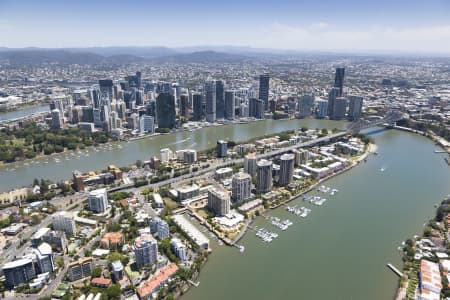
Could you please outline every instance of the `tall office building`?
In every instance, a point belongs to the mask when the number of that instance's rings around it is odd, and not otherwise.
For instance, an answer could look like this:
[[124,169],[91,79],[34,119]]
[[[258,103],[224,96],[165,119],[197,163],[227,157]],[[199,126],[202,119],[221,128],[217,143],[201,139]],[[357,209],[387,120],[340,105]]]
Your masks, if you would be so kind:
[[266,193],[270,191],[271,191],[273,183],[272,180],[272,162],[264,159],[263,159],[257,162],[257,177],[256,188],[258,193]]
[[216,215],[221,216],[228,214],[230,211],[230,197],[229,192],[219,185],[217,185],[208,190],[208,206]]
[[113,81],[110,79],[102,79],[104,80],[99,80],[100,92],[100,106],[105,105],[111,106],[110,105],[113,99],[113,93],[114,95],[113,88]]
[[33,263],[32,259],[28,258],[21,259],[6,263],[2,268],[3,273],[5,277],[5,285],[9,288],[13,288],[22,284],[26,283],[32,279],[36,276],[36,272]]
[[264,117],[264,104],[263,100],[254,98],[250,98],[249,101],[249,117],[253,117],[257,119],[263,119]]
[[293,150],[295,157],[295,165],[299,166],[303,164],[306,164],[309,159],[309,151],[304,149],[295,149]]
[[264,74],[259,76],[259,96],[258,98],[262,100],[264,105],[264,111],[270,110],[269,109],[269,92],[270,82],[270,78],[269,74]]
[[226,141],[222,140],[218,140],[217,143],[217,156],[218,158],[222,158],[227,157],[227,151],[228,143]]
[[138,267],[150,264],[155,264],[157,261],[158,252],[158,248],[157,241],[149,234],[142,234],[136,238],[133,247],[134,252],[135,256],[135,260]]
[[249,198],[251,195],[251,187],[252,179],[250,175],[246,173],[242,172],[241,172],[234,174],[232,178],[232,196],[233,202],[239,202]]
[[170,234],[169,227],[168,223],[160,218],[158,217],[153,217],[150,221],[150,229],[152,233],[156,233],[157,239],[162,240],[168,238]]
[[280,158],[280,171],[278,183],[281,187],[287,185],[292,182],[293,175],[294,169],[294,165],[295,155],[291,153],[285,153],[287,154],[283,154]]
[[100,189],[94,190],[89,192],[88,197],[89,210],[95,213],[104,213],[108,207],[108,203],[107,192],[106,188],[102,188]]
[[339,88],[333,87],[330,91],[328,97],[328,116],[333,119],[334,113],[335,100],[338,96],[339,98]]
[[184,94],[180,96],[180,115],[187,119],[189,118],[189,96],[186,94]]
[[311,116],[314,105],[314,96],[312,95],[302,95],[299,100],[298,104],[299,116],[301,118],[303,118]]
[[222,80],[218,80],[215,82],[216,88],[216,119],[223,119],[225,115],[225,102],[224,95],[224,83]]
[[345,118],[347,109],[347,98],[343,97],[337,97],[334,102],[334,105],[332,119],[339,120]]
[[53,259],[53,255],[51,246],[47,243],[43,243],[38,246],[38,247],[33,249],[34,255],[35,253],[36,263],[37,269],[39,274],[46,273],[50,273],[54,271],[55,267]]
[[316,102],[316,117],[319,118],[325,118],[328,114],[328,101],[323,99],[318,99]]
[[254,153],[248,153],[244,158],[244,171],[249,174],[253,177],[257,174],[257,161],[256,154]]
[[206,116],[206,121],[212,123],[216,121],[216,85],[215,81],[207,81],[205,85],[206,110],[205,114]]
[[111,111],[109,117],[109,129],[111,130],[119,128],[121,128],[121,123],[122,125],[121,119],[119,117],[117,112],[115,111]]
[[158,128],[174,128],[176,123],[175,100],[174,96],[167,93],[160,93],[156,100],[157,116]]
[[157,120],[157,114],[156,101],[155,99],[151,99],[146,105],[145,107],[146,111],[146,114],[153,117],[154,119],[155,125],[158,121]]
[[58,231],[62,231],[69,235],[74,235],[76,232],[74,217],[73,213],[66,211],[59,211],[52,215],[52,226],[54,230]]
[[139,118],[139,129],[141,133],[154,133],[154,119],[152,116],[146,115],[144,115]]
[[51,112],[51,128],[54,129],[58,129],[62,128],[63,120],[61,111],[58,109],[53,109]]
[[338,67],[337,69],[336,67],[335,80],[334,87],[338,88],[339,89],[339,93],[338,96],[341,97],[343,96],[343,89],[345,72],[345,68],[343,67]]
[[235,92],[231,90],[227,90],[226,92],[225,90],[225,118],[229,120],[234,120],[235,118]]
[[204,114],[203,107],[203,98],[201,94],[200,93],[196,93],[194,94],[193,95],[193,119],[194,121],[198,121],[202,120]]
[[349,104],[348,117],[350,121],[354,121],[358,120],[361,116],[362,110],[363,101],[363,97],[350,95],[352,96],[348,96],[349,102]]

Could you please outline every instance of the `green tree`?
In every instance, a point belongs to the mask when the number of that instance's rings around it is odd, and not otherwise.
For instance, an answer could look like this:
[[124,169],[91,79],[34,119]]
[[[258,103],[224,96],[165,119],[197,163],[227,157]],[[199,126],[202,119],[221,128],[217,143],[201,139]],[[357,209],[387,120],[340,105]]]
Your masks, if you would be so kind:
[[61,256],[59,256],[55,258],[55,262],[56,264],[59,268],[63,268],[65,263],[64,262],[64,258]]
[[92,270],[91,275],[93,277],[100,277],[102,273],[102,268],[99,266],[97,266]]
[[119,285],[117,284],[112,284],[112,285],[108,287],[106,292],[108,296],[109,299],[119,299],[120,297],[121,290]]

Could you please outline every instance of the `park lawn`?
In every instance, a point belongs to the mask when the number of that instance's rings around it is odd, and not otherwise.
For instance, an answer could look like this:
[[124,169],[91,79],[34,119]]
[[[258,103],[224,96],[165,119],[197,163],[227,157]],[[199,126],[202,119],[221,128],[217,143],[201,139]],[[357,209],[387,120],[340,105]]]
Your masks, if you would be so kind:
[[171,210],[178,208],[178,206],[179,206],[177,202],[167,197],[164,197],[163,199],[165,206],[166,206]]

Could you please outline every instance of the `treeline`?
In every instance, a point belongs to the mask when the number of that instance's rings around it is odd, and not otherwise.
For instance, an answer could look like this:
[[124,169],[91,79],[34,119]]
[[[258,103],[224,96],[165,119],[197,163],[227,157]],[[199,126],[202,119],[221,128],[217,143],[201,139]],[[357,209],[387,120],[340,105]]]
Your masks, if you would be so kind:
[[42,154],[47,155],[62,152],[66,149],[73,150],[79,149],[108,142],[111,138],[106,132],[98,132],[92,133],[78,128],[60,129],[57,130],[44,128],[33,124],[28,124],[22,129],[10,129],[6,128],[0,131],[0,161],[7,162],[12,162],[27,158],[33,158]]

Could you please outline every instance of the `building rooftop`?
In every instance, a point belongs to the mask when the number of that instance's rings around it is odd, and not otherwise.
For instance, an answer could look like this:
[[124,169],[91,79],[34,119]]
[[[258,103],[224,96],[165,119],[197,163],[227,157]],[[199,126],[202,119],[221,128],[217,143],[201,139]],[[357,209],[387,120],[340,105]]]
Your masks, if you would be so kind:
[[172,218],[181,228],[196,244],[200,246],[206,244],[210,245],[209,244],[209,239],[201,232],[191,223],[182,215],[174,215]]
[[9,262],[3,265],[2,269],[4,270],[6,269],[10,269],[22,266],[27,264],[32,263],[32,260],[28,258],[22,258],[24,259],[20,259],[13,261]]
[[123,234],[119,232],[108,232],[104,234],[104,235],[101,239],[101,243],[105,243],[120,244],[123,240]]
[[178,266],[174,263],[172,263],[159,270],[159,272],[143,283],[137,290],[138,295],[142,298],[154,292],[161,284],[165,282],[179,270]]
[[107,286],[111,285],[112,282],[111,279],[107,278],[99,277],[95,277],[97,278],[92,278],[91,280],[91,284],[96,285],[109,285]]

